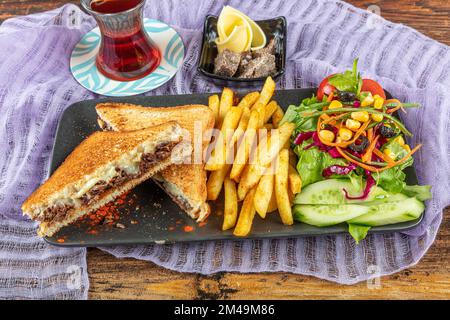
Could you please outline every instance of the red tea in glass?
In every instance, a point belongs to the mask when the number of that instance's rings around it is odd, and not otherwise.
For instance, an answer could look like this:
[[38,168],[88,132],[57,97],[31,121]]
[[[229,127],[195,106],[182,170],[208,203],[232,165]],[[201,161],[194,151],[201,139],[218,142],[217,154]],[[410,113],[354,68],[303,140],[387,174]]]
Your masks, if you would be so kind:
[[96,20],[98,24],[102,35],[100,48],[96,60],[97,67],[99,71],[109,78],[120,81],[127,81],[136,80],[146,76],[156,69],[159,65],[161,60],[161,54],[156,46],[144,30],[143,25],[142,11],[145,0],[80,0],[83,6]]

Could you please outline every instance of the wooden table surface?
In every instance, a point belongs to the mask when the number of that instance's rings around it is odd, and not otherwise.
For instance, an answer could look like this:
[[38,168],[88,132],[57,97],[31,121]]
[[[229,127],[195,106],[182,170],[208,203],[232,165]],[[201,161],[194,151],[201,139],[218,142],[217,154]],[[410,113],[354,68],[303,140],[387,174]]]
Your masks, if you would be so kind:
[[[88,249],[88,268],[90,279],[90,287],[89,298],[94,299],[376,299],[450,299],[450,208],[444,211],[444,219],[435,243],[419,264],[409,269],[381,279],[381,289],[369,289],[366,283],[349,286],[344,286],[311,277],[286,273],[265,273],[253,274],[223,273],[207,276],[174,272],[157,266],[152,263],[130,259],[117,259],[97,249]],[[350,3],[365,9],[372,5],[377,5],[381,10],[381,15],[386,19],[408,25],[437,40],[450,45],[450,1],[428,0],[417,1],[389,0],[351,0]],[[0,0],[0,21],[10,17],[48,10],[58,7],[68,2],[78,3],[80,1],[8,0]]]

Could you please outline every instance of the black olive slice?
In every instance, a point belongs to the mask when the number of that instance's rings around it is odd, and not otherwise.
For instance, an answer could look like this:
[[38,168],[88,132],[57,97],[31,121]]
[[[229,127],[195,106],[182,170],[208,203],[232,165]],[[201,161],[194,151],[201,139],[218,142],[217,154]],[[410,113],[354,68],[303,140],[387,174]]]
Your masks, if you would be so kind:
[[359,153],[363,151],[367,148],[369,144],[369,140],[364,136],[360,136],[355,142],[349,145],[349,149],[350,149],[355,152],[357,152]]

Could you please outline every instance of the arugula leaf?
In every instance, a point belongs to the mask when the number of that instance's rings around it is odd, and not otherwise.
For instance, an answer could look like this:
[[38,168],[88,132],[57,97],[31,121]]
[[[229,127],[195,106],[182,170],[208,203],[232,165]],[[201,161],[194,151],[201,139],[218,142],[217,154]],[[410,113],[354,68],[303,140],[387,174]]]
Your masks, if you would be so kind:
[[320,102],[314,94],[313,95],[311,98],[307,98],[303,99],[301,105],[306,106],[310,106],[317,103],[321,102],[321,100]]
[[292,105],[290,105],[286,111],[284,115],[284,116],[280,122],[280,126],[281,125],[286,122],[296,123],[295,122],[296,118],[298,114],[298,106]]
[[358,94],[360,93],[362,85],[362,78],[360,74],[357,70],[358,59],[354,60],[352,71],[348,70],[343,73],[334,75],[328,79],[329,83],[340,91],[351,92]]
[[357,245],[358,243],[366,237],[368,232],[371,228],[370,226],[365,226],[348,223],[348,231],[355,241]]
[[[309,120],[299,116],[299,112],[310,111],[316,111],[320,109],[329,104],[329,102],[316,102],[317,98],[313,96],[313,98],[308,98],[303,100],[299,106],[291,105],[287,109],[283,118],[280,122],[280,126],[281,125],[286,122],[296,123],[297,127],[304,121]],[[307,100],[306,103],[308,104],[304,104],[305,100]]]

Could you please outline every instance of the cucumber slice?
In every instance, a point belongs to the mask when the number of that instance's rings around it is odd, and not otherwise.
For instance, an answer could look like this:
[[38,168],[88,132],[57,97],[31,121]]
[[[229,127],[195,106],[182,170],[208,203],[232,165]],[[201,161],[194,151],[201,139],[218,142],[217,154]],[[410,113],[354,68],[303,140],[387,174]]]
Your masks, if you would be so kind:
[[365,202],[361,203],[362,205],[371,206],[379,205],[385,203],[397,202],[405,200],[411,198],[401,193],[396,193],[398,194],[390,194],[385,197],[381,199],[376,199],[372,201],[368,202]]
[[419,218],[425,208],[423,203],[415,198],[408,198],[408,199],[396,202],[392,202],[381,204],[374,206],[368,206],[369,210],[368,214],[361,215],[348,221],[349,224],[355,224],[369,226],[377,226],[386,225],[409,221]]
[[364,200],[350,200],[346,199],[343,189],[347,190],[351,196],[357,196],[361,194],[362,190],[357,189],[351,182],[337,179],[328,179],[306,186],[296,197],[294,201],[295,204],[313,204],[322,205],[326,204],[333,205],[341,204],[362,203],[378,200],[386,199],[389,197],[389,193],[378,187],[373,187],[368,197]]
[[347,204],[348,205],[294,205],[294,220],[318,227],[324,227],[338,224],[368,213],[371,208],[367,206]]

